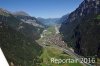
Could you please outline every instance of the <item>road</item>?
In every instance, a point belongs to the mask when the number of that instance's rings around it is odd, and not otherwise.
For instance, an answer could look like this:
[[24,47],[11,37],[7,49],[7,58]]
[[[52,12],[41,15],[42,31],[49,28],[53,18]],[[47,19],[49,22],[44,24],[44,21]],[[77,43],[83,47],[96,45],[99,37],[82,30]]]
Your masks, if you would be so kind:
[[[64,48],[65,47],[59,47],[58,45],[59,49],[60,49],[65,52],[65,53],[70,55],[72,57],[76,59],[78,59],[79,63],[81,61],[80,58],[85,58],[83,57],[82,57],[75,53],[68,47]],[[84,66],[93,66],[93,65],[86,63],[80,63]],[[55,28],[54,27],[56,34],[59,34],[59,31],[56,25]],[[43,47],[47,47],[44,45],[48,43],[47,42],[49,42],[51,40],[49,40],[46,42],[44,40],[43,41],[44,44],[42,44]],[[60,40],[60,42],[62,45],[67,43],[63,42],[65,41]],[[45,36],[45,30],[44,32],[43,36],[44,34]],[[43,38],[44,36],[40,38],[44,39]],[[47,29],[46,31],[48,31]],[[47,35],[46,37],[48,37]],[[52,38],[54,38],[53,36]],[[45,40],[47,40],[46,38]],[[42,34],[41,33],[41,35],[42,35]],[[51,41],[51,42],[52,42],[53,41]]]
[[[62,48],[64,52],[72,56],[73,58],[78,59],[79,63],[81,61],[80,58],[85,58],[78,55],[69,49],[68,48],[66,49]],[[80,63],[84,66],[95,66],[87,63]]]
[[[68,54],[74,58],[79,60],[79,63],[81,61],[80,58],[85,58],[83,57],[82,57],[75,53],[71,50],[68,48],[67,49],[63,48],[62,49],[63,51]],[[93,66],[93,65],[86,63],[82,63],[83,66]],[[59,28],[58,30],[57,26],[55,26],[56,34],[60,33],[59,32]],[[63,43],[61,43],[62,45],[64,43],[65,45],[66,43],[63,42]]]

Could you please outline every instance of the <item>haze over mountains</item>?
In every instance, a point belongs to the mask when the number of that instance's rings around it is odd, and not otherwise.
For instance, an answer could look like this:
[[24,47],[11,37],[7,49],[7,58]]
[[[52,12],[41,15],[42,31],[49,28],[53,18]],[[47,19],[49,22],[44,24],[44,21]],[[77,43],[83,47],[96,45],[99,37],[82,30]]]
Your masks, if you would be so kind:
[[11,13],[15,15],[18,16],[30,16],[30,15],[23,11],[19,11]]
[[[61,21],[61,18],[46,18],[38,17],[36,18],[33,17],[33,20],[32,17],[30,15],[23,11],[20,11],[12,13],[13,15],[19,18],[24,22],[29,23],[35,25],[33,26],[44,27],[36,23],[39,23],[46,26],[50,26],[58,24],[62,24],[60,23],[64,21]],[[62,17],[63,20],[65,18],[63,17]],[[35,19],[37,20],[37,22],[34,20]],[[29,20],[25,20],[25,18],[27,19]],[[66,16],[67,16],[67,15],[66,14]],[[24,19],[23,20],[23,18],[24,18]],[[28,19],[29,18],[31,19]]]
[[45,19],[45,18],[38,17],[38,19],[37,17],[38,21],[42,22],[43,24],[48,26],[53,25],[57,25],[55,24],[59,23],[60,18],[49,18]]
[[39,21],[43,23],[45,25],[50,26],[60,24],[64,22],[68,16],[70,14],[67,14],[59,18],[43,18],[39,17],[37,18],[38,20]]

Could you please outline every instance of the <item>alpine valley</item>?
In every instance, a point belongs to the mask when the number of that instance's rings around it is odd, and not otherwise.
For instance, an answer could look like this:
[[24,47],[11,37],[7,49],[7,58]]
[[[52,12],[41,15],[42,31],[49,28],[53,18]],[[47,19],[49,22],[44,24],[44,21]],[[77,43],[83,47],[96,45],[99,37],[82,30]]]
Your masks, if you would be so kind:
[[[100,66],[100,0],[83,0],[83,2],[72,12],[67,14],[67,13],[59,18],[48,18],[36,17],[30,16],[27,12],[21,11],[11,12],[3,8],[0,8],[0,46],[9,64],[9,66]],[[62,59],[78,59],[78,61],[77,63],[73,62],[74,63],[68,63],[60,62],[61,60]],[[89,62],[84,60],[82,64],[80,58],[84,58],[86,59],[89,58]],[[60,60],[56,60],[52,62],[51,63],[51,58],[53,58],[60,59]],[[94,61],[93,59],[94,57]]]

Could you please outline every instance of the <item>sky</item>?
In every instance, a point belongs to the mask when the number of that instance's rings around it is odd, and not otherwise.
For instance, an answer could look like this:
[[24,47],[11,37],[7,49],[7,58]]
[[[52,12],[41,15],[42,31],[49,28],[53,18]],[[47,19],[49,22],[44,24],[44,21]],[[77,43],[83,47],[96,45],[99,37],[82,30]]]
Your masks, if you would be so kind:
[[3,8],[9,11],[13,12],[20,11],[24,11],[30,15],[32,16],[46,18],[58,18],[66,14],[70,13],[76,9],[83,0],[0,0],[0,8]]

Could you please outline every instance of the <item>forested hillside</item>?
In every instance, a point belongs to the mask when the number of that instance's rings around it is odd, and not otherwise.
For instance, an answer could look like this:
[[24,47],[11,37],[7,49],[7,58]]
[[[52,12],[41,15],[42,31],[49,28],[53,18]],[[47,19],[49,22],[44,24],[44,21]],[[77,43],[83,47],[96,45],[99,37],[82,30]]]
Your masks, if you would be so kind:
[[69,15],[67,19],[66,17],[66,19],[62,25],[60,29],[60,31],[63,37],[63,40],[68,43],[69,46],[74,48],[74,51],[79,54],[87,57],[90,56],[96,56],[100,57],[100,30],[99,32],[100,28],[100,23],[99,23],[100,21],[99,16],[100,18],[99,14],[100,16],[100,1],[98,0],[84,0],[75,11],[74,11],[70,14]]
[[[28,37],[20,31],[19,32],[18,26],[19,28],[19,23],[22,23],[26,25],[27,26],[23,26],[25,27],[28,26],[27,29],[28,31],[30,28],[28,29],[28,27],[34,27],[35,26],[30,26],[26,23],[24,23],[18,19],[16,18],[11,14],[5,10],[1,9],[0,10],[0,46],[4,53],[4,54],[8,61],[10,65],[11,66],[34,66],[39,65],[40,61],[41,60],[37,57],[41,55],[42,51],[42,47],[38,45],[35,41],[36,40],[34,40],[29,37]],[[35,30],[37,29],[32,28],[33,29],[29,31]],[[35,38],[37,37],[32,37]],[[25,28],[24,30],[26,30]]]

